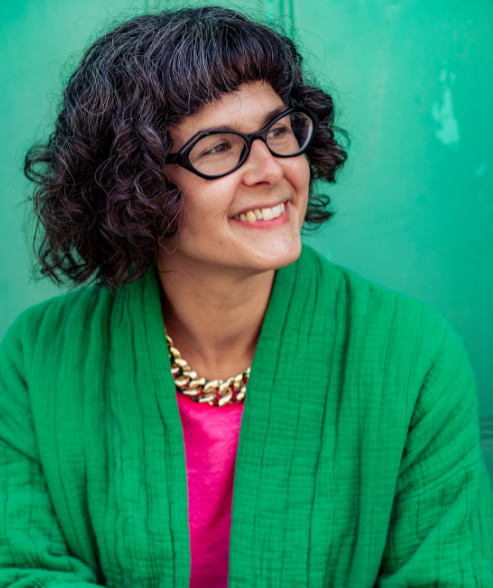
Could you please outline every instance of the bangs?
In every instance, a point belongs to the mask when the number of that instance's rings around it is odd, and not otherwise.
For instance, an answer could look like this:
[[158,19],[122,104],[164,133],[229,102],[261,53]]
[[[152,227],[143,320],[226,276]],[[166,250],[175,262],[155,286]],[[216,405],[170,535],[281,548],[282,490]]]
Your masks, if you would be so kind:
[[221,95],[236,91],[242,83],[256,81],[269,82],[285,103],[289,102],[289,97],[294,81],[297,62],[294,46],[288,38],[280,35],[268,27],[250,21],[245,17],[232,12],[233,18],[224,19],[225,9],[216,12],[214,6],[203,10],[199,18],[184,19],[183,11],[179,22],[169,28],[161,46],[163,60],[159,64],[164,92],[168,103],[170,123],[185,115],[192,114],[209,103],[220,99]]

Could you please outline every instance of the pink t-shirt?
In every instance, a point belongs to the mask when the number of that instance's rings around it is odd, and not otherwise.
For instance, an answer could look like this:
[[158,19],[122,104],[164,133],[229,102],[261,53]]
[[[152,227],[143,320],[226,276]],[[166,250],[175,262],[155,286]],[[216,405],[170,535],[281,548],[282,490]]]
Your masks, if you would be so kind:
[[188,511],[190,534],[191,564],[190,588],[227,588],[229,556],[229,547],[234,471],[242,413],[244,404],[228,405],[221,407],[214,407],[196,402],[182,393],[176,392],[184,436],[187,473],[188,497]]

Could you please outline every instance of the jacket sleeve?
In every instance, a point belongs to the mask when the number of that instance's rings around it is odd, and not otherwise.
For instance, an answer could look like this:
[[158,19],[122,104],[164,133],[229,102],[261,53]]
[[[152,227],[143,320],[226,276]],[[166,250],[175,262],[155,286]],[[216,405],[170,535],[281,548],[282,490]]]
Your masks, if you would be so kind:
[[78,588],[94,587],[97,580],[94,572],[84,563],[71,555],[56,516],[39,457],[25,374],[26,363],[23,350],[21,315],[10,328],[0,347],[0,588],[12,587],[21,588],[52,586]]
[[471,587],[493,588],[493,492],[480,443],[477,392],[474,375],[463,343],[455,331],[441,316],[430,328],[434,350],[429,352],[429,362],[412,415],[400,468],[384,554],[376,586],[382,588],[427,587],[467,588]]

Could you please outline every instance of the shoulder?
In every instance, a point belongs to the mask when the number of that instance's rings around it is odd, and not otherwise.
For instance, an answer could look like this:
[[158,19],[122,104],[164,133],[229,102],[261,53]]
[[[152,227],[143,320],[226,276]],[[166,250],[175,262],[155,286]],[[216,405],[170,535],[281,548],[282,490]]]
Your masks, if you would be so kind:
[[348,310],[358,316],[364,315],[366,319],[377,318],[390,315],[395,320],[416,325],[416,321],[422,323],[433,324],[433,329],[446,329],[450,326],[445,317],[438,311],[426,303],[401,292],[396,291],[363,277],[356,272],[348,268],[330,261],[311,247],[304,245],[300,262],[305,273],[308,267],[318,273],[322,282],[330,281],[332,289],[336,287],[339,301],[348,306]]
[[342,266],[330,262],[312,250],[307,255],[322,268],[321,288],[326,279],[336,289],[335,302],[326,314],[335,324],[332,330],[345,381],[355,385],[348,388],[356,394],[358,410],[380,411],[377,419],[368,418],[367,422],[392,423],[390,430],[399,432],[403,442],[412,429],[417,454],[425,447],[441,414],[455,421],[459,430],[461,421],[468,426],[471,438],[478,439],[478,404],[476,379],[464,341],[455,329],[439,311],[421,301],[373,282]]
[[[60,295],[28,308],[15,319],[8,330],[0,345],[0,413],[3,417],[3,427],[0,421],[0,438],[7,441],[34,459],[39,458],[36,440],[32,432],[34,428],[33,413],[33,388],[40,387],[44,390],[41,399],[44,404],[47,399],[46,390],[53,390],[53,384],[60,379],[60,369],[62,358],[75,357],[74,349],[76,345],[85,343],[90,336],[90,324],[101,308],[110,304],[111,296],[106,289],[95,286]],[[69,367],[73,368],[73,360]]]
[[43,348],[47,351],[51,348],[61,347],[71,343],[74,338],[90,331],[91,325],[110,310],[114,302],[114,296],[103,286],[90,286],[85,288],[81,288],[52,298],[28,308],[17,317],[8,330],[1,344],[2,354],[9,353],[13,351],[22,352],[25,364],[29,363],[35,348]]
[[329,261],[313,249],[304,245],[303,252],[305,258],[302,262],[304,266],[310,265],[319,271],[320,287],[328,286],[337,289],[335,312],[336,320],[346,322],[349,340],[356,346],[360,345],[375,355],[380,351],[381,360],[393,357],[403,364],[407,362],[422,377],[429,371],[432,365],[440,362],[448,364],[449,371],[454,372],[453,364],[468,367],[468,358],[462,338],[440,312],[426,303],[401,292],[393,290],[363,277],[353,270]]

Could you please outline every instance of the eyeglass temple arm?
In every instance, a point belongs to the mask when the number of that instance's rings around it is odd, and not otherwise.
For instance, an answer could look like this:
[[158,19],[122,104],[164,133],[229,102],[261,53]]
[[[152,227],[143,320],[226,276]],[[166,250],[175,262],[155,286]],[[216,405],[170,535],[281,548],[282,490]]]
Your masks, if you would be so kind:
[[172,164],[177,163],[178,158],[180,157],[179,153],[174,153],[176,154],[169,154],[166,158],[166,164]]

